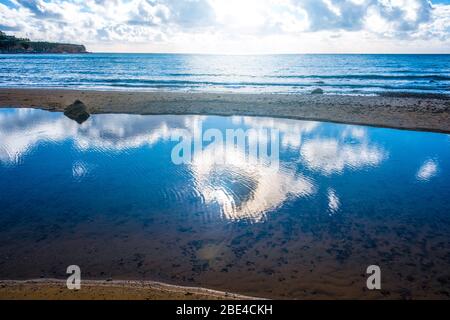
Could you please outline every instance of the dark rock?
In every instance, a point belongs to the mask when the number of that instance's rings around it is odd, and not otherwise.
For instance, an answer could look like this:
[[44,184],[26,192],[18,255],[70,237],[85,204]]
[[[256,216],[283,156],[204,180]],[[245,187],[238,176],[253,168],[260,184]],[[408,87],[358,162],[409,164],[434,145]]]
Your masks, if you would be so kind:
[[87,120],[90,116],[91,115],[87,112],[87,108],[84,103],[79,100],[76,100],[75,102],[67,107],[66,108],[64,112],[64,115],[80,124],[81,124]]
[[314,90],[313,89],[312,94],[324,94],[324,93],[323,89],[319,88],[318,88]]

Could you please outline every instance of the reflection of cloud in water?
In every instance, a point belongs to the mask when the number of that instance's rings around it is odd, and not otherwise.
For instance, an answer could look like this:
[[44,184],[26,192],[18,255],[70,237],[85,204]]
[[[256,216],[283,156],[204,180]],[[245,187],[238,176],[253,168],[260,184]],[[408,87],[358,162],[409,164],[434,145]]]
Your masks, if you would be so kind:
[[89,172],[89,167],[87,163],[80,161],[78,161],[74,163],[72,167],[72,174],[73,178],[77,181],[81,181]]
[[[249,219],[255,222],[261,221],[265,217],[266,213],[279,207],[288,199],[306,196],[313,194],[315,189],[312,181],[298,174],[293,169],[283,168],[277,170],[259,163],[254,159],[246,159],[245,154],[238,149],[230,150],[224,150],[213,145],[207,147],[200,156],[194,155],[192,166],[197,191],[201,194],[206,203],[218,204],[224,217],[231,220]],[[217,159],[221,159],[226,156],[230,156],[232,152],[233,163],[217,165]]]
[[416,178],[421,181],[428,181],[435,176],[438,170],[438,165],[436,161],[432,160],[427,160],[419,169],[416,175]]
[[[9,164],[15,164],[41,142],[59,142],[72,139],[79,153],[90,150],[107,151],[118,151],[152,145],[161,141],[169,141],[173,130],[184,129],[192,133],[206,125],[207,116],[163,116],[109,115],[93,116],[81,126],[59,114],[27,109],[19,109],[0,113],[0,161]],[[313,195],[317,188],[312,180],[297,172],[297,166],[291,162],[285,163],[280,158],[280,170],[275,170],[271,167],[250,158],[241,150],[220,150],[212,143],[200,154],[194,154],[193,162],[189,167],[194,178],[196,192],[210,206],[218,205],[224,218],[233,220],[248,219],[255,221],[262,221],[267,213],[280,207],[288,200]],[[365,129],[349,126],[332,138],[323,136],[320,122],[248,117],[233,117],[230,122],[224,117],[221,126],[231,125],[256,129],[262,128],[279,130],[281,137],[281,146],[288,152],[300,153],[300,160],[310,168],[326,175],[337,172],[341,172],[346,168],[358,169],[367,166],[375,166],[380,164],[386,156],[385,152],[370,143],[367,139]],[[87,176],[93,168],[82,162],[74,162],[72,169],[73,179],[80,180]],[[340,199],[333,189],[329,189],[327,194],[329,211],[333,213],[340,209]],[[432,165],[428,164],[417,177],[433,176]],[[234,162],[221,164],[217,159],[224,158],[226,153],[226,157],[231,157]],[[250,138],[249,143],[257,143]]]
[[327,196],[328,200],[328,209],[331,215],[332,214],[336,213],[339,210],[340,206],[340,200],[338,196],[337,195],[335,190],[331,188],[328,188]]
[[[138,148],[145,145],[151,145],[156,143],[161,140],[166,140],[170,139],[170,129],[168,124],[160,118],[156,117],[132,115],[124,115],[104,115],[101,117],[93,117],[91,121],[85,123],[81,126],[75,139],[77,146],[81,149],[104,149],[120,151],[125,149]],[[183,126],[183,122],[174,120],[170,125],[176,125]]]
[[341,173],[345,168],[358,169],[368,166],[377,166],[385,159],[386,155],[384,151],[376,146],[372,146],[365,142],[357,144],[347,144],[336,139],[330,138],[323,139],[319,138],[306,141],[301,147],[300,151],[301,157],[304,162],[310,169],[318,171],[326,175],[334,173]]
[[39,143],[45,141],[61,141],[72,135],[76,134],[78,125],[72,121],[50,113],[31,109],[19,109],[12,112],[4,112],[0,113],[0,161],[9,164],[15,164],[20,162],[20,158],[32,151],[33,147]]
[[366,129],[360,127],[346,126],[346,127],[341,134],[342,138],[352,138],[358,140],[364,140],[367,138],[367,134]]
[[56,142],[72,139],[79,150],[98,149],[116,150],[120,151],[131,148],[136,148],[146,145],[151,145],[161,140],[166,140],[170,138],[170,128],[183,127],[190,124],[195,119],[185,119],[174,116],[156,117],[133,115],[103,115],[99,117],[92,117],[81,126],[61,115],[32,109],[17,109],[12,112],[0,113],[0,161],[10,164],[17,164],[20,158],[32,150],[38,143],[47,141]]

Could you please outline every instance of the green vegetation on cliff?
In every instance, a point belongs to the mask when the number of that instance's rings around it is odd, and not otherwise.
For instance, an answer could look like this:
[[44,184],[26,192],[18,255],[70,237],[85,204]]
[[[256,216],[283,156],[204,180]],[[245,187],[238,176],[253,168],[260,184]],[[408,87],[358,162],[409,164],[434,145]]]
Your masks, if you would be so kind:
[[10,36],[0,31],[0,53],[7,53],[11,54],[18,53],[87,53],[85,46],[81,45],[69,44],[62,43],[40,42],[35,42],[25,38],[17,38],[14,36]]

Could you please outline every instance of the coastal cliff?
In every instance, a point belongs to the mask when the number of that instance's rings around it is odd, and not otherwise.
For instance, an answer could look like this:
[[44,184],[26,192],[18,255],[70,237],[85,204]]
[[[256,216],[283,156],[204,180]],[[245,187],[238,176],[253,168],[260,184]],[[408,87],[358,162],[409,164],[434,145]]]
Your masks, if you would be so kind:
[[9,54],[32,53],[87,53],[85,46],[81,45],[61,43],[43,42],[35,42],[25,38],[17,38],[14,36],[10,36],[0,31],[0,54]]

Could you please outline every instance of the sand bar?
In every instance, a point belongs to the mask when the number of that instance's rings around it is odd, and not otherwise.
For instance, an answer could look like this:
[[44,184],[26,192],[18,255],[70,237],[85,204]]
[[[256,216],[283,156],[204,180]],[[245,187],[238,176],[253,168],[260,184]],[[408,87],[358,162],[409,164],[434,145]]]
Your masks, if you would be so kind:
[[254,300],[258,298],[219,291],[195,287],[186,287],[166,284],[158,282],[148,281],[131,281],[119,280],[109,281],[83,280],[81,286],[81,290],[71,290],[67,289],[65,280],[51,279],[38,279],[36,280],[0,280],[0,300]]
[[88,106],[89,113],[169,114],[184,114],[264,116],[311,120],[326,121],[403,129],[450,133],[450,96],[401,96],[363,96],[309,95],[204,93],[149,92],[97,91],[54,89],[0,89],[0,107],[27,107],[40,108],[53,111],[61,111],[78,99]]

